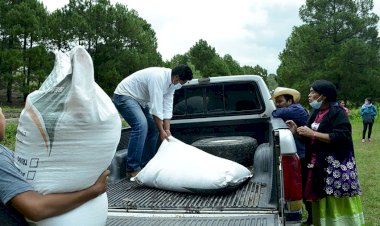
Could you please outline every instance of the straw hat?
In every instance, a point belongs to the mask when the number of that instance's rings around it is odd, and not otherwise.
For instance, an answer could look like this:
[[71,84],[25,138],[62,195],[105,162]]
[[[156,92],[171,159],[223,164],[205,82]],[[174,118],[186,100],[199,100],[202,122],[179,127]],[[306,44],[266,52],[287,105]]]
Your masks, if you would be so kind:
[[273,99],[273,100],[277,97],[283,95],[289,95],[293,96],[294,103],[295,102],[299,102],[300,100],[300,94],[297,90],[289,88],[283,87],[277,87],[274,91],[271,99]]

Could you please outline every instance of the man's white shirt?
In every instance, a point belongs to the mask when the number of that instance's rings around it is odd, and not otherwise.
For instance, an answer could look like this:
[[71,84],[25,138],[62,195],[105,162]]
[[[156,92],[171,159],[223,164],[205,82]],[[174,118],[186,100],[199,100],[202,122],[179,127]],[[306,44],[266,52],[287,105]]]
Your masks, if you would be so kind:
[[173,105],[173,99],[174,91],[173,86],[171,79],[171,69],[167,68],[159,67],[152,67],[140,70],[130,75],[121,81],[114,92],[116,94],[129,96],[136,100],[140,105],[144,107],[148,105],[150,108],[150,113],[156,116],[162,120],[165,119],[171,119],[172,115]]

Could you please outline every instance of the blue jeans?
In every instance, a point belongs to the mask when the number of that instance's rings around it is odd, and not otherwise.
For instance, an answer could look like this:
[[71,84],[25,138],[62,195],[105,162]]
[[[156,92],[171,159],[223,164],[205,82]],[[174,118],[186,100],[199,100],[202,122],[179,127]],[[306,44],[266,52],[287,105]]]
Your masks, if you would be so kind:
[[122,95],[114,94],[113,97],[113,101],[115,105],[119,112],[129,125],[131,127],[131,131],[129,139],[127,156],[126,167],[127,172],[135,171],[140,170],[153,158],[156,153],[157,149],[156,147],[159,135],[158,131],[154,122],[153,116],[149,112],[149,107],[144,108],[135,100],[131,97]]

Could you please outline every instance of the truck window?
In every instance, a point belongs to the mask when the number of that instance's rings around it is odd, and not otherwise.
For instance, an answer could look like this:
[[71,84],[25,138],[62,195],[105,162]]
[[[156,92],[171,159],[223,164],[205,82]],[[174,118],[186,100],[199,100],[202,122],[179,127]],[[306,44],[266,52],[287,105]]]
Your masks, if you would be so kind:
[[203,114],[204,112],[204,107],[203,92],[201,87],[196,87],[198,88],[189,88],[177,90],[174,95],[174,100],[173,115],[192,115]]
[[207,111],[208,113],[225,112],[224,99],[223,85],[212,85],[214,86],[207,87],[206,90],[206,95]]
[[257,86],[255,83],[237,83],[210,84],[206,86],[186,87],[176,91],[174,97],[174,101],[173,114],[174,118],[186,118],[194,116],[222,116],[228,114],[232,114],[259,113],[264,110]]
[[261,108],[259,104],[259,100],[256,93],[254,88],[256,88],[251,84],[231,84],[229,85],[224,85],[225,89],[226,109],[227,112],[236,111],[254,110],[259,109]]

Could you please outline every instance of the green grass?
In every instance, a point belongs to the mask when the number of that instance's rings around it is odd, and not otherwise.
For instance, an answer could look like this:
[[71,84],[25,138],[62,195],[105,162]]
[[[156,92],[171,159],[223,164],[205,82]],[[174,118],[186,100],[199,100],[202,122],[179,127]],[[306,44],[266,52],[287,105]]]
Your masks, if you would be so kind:
[[12,150],[16,149],[15,148],[15,146],[16,138],[15,138],[17,127],[17,123],[15,122],[7,122],[6,125],[4,140],[1,142],[0,143]]
[[370,226],[380,225],[380,166],[379,162],[380,158],[380,122],[375,121],[372,132],[372,142],[361,143],[363,125],[360,119],[351,119],[353,130],[353,139],[355,150],[355,154],[359,175],[359,181],[361,185],[363,194],[362,199],[366,224]]
[[[376,121],[373,127],[372,136],[373,141],[371,142],[361,143],[362,130],[363,126],[359,116],[354,112],[352,110],[351,120],[353,131],[353,140],[355,149],[355,153],[359,174],[359,180],[363,191],[362,200],[366,224],[370,226],[380,225],[380,163],[379,165],[380,157],[380,122]],[[17,123],[13,122],[9,122],[7,123],[5,140],[1,143],[3,144],[12,150],[14,150],[15,144],[15,136],[17,127]],[[126,125],[124,121],[123,119],[123,125]]]

